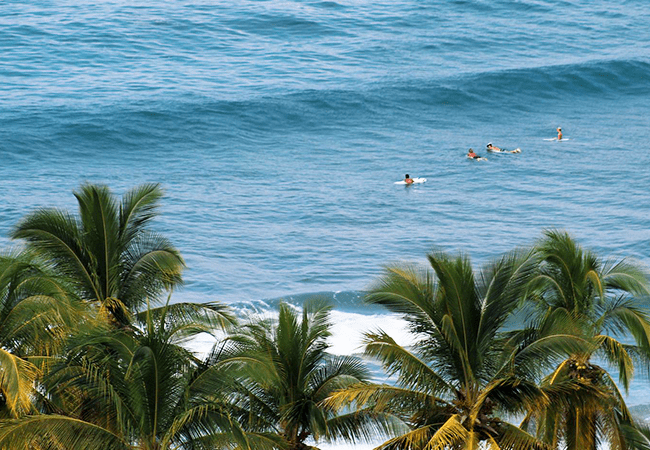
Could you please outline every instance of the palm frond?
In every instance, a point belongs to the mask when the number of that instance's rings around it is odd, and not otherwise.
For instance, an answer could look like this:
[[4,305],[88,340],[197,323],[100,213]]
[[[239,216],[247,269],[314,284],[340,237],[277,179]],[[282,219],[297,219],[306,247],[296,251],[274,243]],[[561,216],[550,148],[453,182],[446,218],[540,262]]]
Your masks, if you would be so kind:
[[7,351],[0,347],[0,389],[4,397],[5,403],[10,414],[14,417],[34,411],[32,403],[33,392],[35,388],[35,381],[40,372],[35,365]]
[[612,260],[605,261],[602,267],[602,272],[601,276],[606,287],[618,291],[627,292],[636,296],[648,296],[650,292],[647,275],[649,271],[637,262],[632,262],[626,259],[618,261]]
[[396,343],[392,338],[382,331],[374,333],[368,333],[364,336],[365,352],[368,356],[374,357],[380,361],[388,375],[398,374],[400,384],[407,387],[418,387],[435,392],[450,392],[452,389],[443,377],[437,373],[424,361],[405,348]]
[[123,250],[123,244],[117,239],[119,222],[117,203],[107,186],[99,185],[84,184],[79,191],[74,193],[79,205],[79,215],[83,230],[82,241],[85,249],[92,257],[92,272],[95,278],[95,285],[101,294],[100,299],[115,295],[119,286],[119,277],[114,268],[119,264],[120,256]]
[[90,268],[92,264],[92,258],[84,248],[82,241],[82,232],[79,224],[75,218],[66,212],[54,209],[42,209],[32,213],[19,222],[11,234],[12,239],[25,239],[28,248],[45,259],[53,262],[54,267],[59,273],[73,281],[81,292],[82,297],[99,300],[103,297],[95,282],[96,278]]
[[474,403],[472,415],[470,417],[472,422],[476,421],[484,405],[487,401],[492,402],[497,406],[499,410],[507,412],[511,414],[516,413],[521,413],[528,410],[542,408],[549,403],[549,399],[545,394],[536,384],[529,381],[515,378],[501,378],[488,383],[481,391]]
[[237,320],[228,306],[218,302],[211,302],[207,303],[175,303],[155,308],[150,308],[145,311],[136,314],[136,321],[141,324],[145,324],[148,317],[154,322],[161,322],[169,336],[174,336],[179,343],[191,338],[200,333],[207,333],[214,334],[232,328]]
[[162,197],[163,193],[159,184],[144,184],[130,190],[123,195],[119,213],[120,222],[119,226],[121,238],[123,242],[129,242],[136,238],[141,231],[155,216],[156,211],[159,206],[159,201]]
[[619,328],[627,331],[632,335],[639,346],[650,354],[650,321],[647,312],[637,308],[632,305],[628,304],[611,309],[607,313],[606,320],[618,324]]
[[347,407],[353,404],[360,408],[368,407],[377,412],[393,413],[404,417],[421,408],[433,410],[447,408],[453,408],[446,400],[415,390],[407,389],[402,387],[384,384],[356,384],[333,393],[323,402],[327,407],[337,410]]
[[447,338],[462,358],[466,360],[467,365],[464,369],[473,371],[481,366],[479,360],[481,356],[477,350],[477,334],[480,321],[482,305],[476,289],[474,274],[468,257],[460,255],[454,259],[442,252],[431,252],[427,257],[438,279],[438,289],[437,294],[440,299],[441,312],[444,316],[442,322],[446,324],[443,331]]
[[538,337],[526,345],[517,349],[513,356],[513,369],[521,374],[531,376],[538,374],[540,370],[548,370],[553,364],[565,359],[570,355],[587,353],[593,351],[594,345],[592,341],[580,336],[568,334],[552,334]]
[[180,442],[189,440],[200,440],[205,436],[217,435],[227,433],[231,443],[234,437],[240,445],[247,446],[248,444],[244,431],[232,420],[227,411],[222,408],[220,404],[216,403],[205,403],[188,409],[175,417],[167,429],[162,431],[165,433],[161,439],[161,448],[167,448],[173,442]]
[[498,439],[498,445],[503,450],[551,450],[551,447],[539,440],[534,436],[515,426],[507,423],[501,423],[500,426],[501,433]]
[[368,410],[361,409],[356,411],[345,414],[339,415],[327,421],[328,436],[326,440],[330,441],[343,440],[357,442],[370,442],[375,441],[379,438],[388,438],[392,436],[404,434],[409,431],[408,426],[402,421],[390,414],[376,412]]
[[74,418],[57,415],[36,415],[13,420],[0,422],[0,449],[16,449],[49,448],[49,442],[58,442],[60,447],[69,450],[83,450],[99,448],[107,450],[131,450],[131,446],[119,437],[107,429]]
[[434,427],[430,425],[428,426],[423,426],[393,438],[376,447],[372,450],[409,450],[424,449],[432,436]]
[[609,363],[618,368],[619,375],[619,379],[627,393],[634,373],[634,367],[633,362],[624,345],[610,336],[600,335],[595,337],[597,346],[603,350],[603,353]]
[[643,425],[630,422],[621,424],[620,428],[622,436],[627,447],[631,450],[650,450],[650,429],[647,425]]
[[520,250],[507,254],[495,262],[487,265],[481,273],[481,283],[478,288],[480,297],[483,298],[483,304],[479,327],[477,334],[479,340],[478,347],[481,351],[486,350],[498,332],[520,302],[526,286],[536,269],[536,260],[533,252]]
[[435,314],[433,307],[434,278],[431,272],[412,266],[387,266],[385,270],[385,275],[369,289],[366,299],[368,303],[382,305],[392,312],[401,315],[408,321],[414,323],[421,327],[436,326],[430,320]]
[[[156,301],[161,293],[174,287],[182,282],[181,275],[184,263],[179,253],[168,240],[145,228],[152,217],[161,194],[158,185],[144,185],[127,193],[120,204],[107,186],[85,184],[75,193],[79,208],[78,219],[66,212],[53,209],[39,210],[29,215],[19,223],[12,233],[13,239],[25,239],[28,249],[50,262],[55,270],[70,280],[78,297],[101,304],[108,298],[119,300],[131,313],[149,298]],[[119,309],[115,311],[105,308],[110,314],[116,313],[115,319],[120,326],[128,325],[128,315]]]
[[334,390],[341,389],[356,383],[366,382],[370,379],[370,374],[360,358],[348,356],[332,357],[322,364],[309,378],[308,385],[314,399],[317,402],[327,397]]
[[[438,428],[430,439],[423,448],[423,450],[443,450],[447,448],[456,448],[469,441],[471,434],[462,424],[459,415],[453,415],[440,427]],[[468,447],[472,449],[476,447]]]

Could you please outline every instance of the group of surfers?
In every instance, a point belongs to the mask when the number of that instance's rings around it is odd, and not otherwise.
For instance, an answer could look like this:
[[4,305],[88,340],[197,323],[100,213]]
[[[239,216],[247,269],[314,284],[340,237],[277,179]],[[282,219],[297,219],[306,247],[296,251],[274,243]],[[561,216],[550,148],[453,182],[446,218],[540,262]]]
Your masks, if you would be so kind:
[[[486,149],[488,152],[507,153],[521,153],[521,149],[518,148],[514,150],[506,150],[492,145],[492,143],[488,143]],[[476,154],[472,148],[470,148],[467,155],[468,158],[477,160],[486,159]],[[561,127],[557,127],[556,131],[558,132],[557,139],[558,141],[562,140],[563,135]]]
[[[504,149],[494,146],[491,142],[487,144],[486,149],[488,152],[507,153],[521,153],[521,149],[509,150]],[[479,160],[484,158],[476,154],[472,148],[470,148],[467,154],[467,158]],[[410,178],[409,174],[406,174],[404,181],[407,184],[414,184],[414,179]],[[557,141],[562,140],[562,131],[561,127],[557,127]]]

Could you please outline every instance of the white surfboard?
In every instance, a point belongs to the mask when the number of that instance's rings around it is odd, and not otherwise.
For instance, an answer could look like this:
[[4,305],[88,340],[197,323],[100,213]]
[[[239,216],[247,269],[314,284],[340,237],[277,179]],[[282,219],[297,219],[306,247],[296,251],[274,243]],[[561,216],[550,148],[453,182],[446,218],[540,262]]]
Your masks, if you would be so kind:
[[[556,141],[559,139],[555,138],[546,138],[543,140],[548,141]],[[570,138],[563,138],[559,141],[566,141],[570,140]]]
[[476,161],[487,161],[487,158],[483,157],[473,158],[475,157],[467,156],[468,159]]
[[[415,177],[417,178],[411,178],[413,179],[413,183],[410,184],[419,184],[424,183],[428,180],[425,178],[419,178]],[[403,180],[402,181],[398,181],[393,184],[405,185],[408,184]]]
[[500,150],[491,149],[487,149],[488,152],[494,153],[498,153],[507,154],[505,153],[514,154],[521,153],[521,149],[519,148],[517,148],[513,150],[502,149]]

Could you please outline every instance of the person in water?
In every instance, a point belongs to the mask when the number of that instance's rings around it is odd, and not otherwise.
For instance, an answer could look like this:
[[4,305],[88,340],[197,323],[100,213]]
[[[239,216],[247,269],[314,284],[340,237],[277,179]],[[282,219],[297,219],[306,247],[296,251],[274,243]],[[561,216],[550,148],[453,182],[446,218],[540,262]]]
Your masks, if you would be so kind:
[[487,144],[487,151],[492,152],[516,153],[521,153],[521,149],[518,148],[514,150],[507,150],[494,146],[491,142]]
[[558,142],[560,140],[562,140],[562,135],[563,137],[561,127],[558,127],[557,130],[558,135],[557,138]]
[[404,181],[407,184],[413,184],[414,182],[414,180],[408,176],[410,175],[406,173]]
[[467,155],[468,158],[476,159],[480,159],[480,156],[475,153],[472,148],[470,148]]

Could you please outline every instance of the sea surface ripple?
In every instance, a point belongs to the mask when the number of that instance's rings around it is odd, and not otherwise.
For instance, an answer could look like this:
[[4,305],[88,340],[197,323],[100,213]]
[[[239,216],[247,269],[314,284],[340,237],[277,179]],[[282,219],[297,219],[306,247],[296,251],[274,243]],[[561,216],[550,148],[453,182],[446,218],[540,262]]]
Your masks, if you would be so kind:
[[[0,245],[10,248],[9,231],[21,217],[38,207],[75,208],[73,193],[83,182],[106,183],[118,194],[142,182],[161,182],[166,194],[156,227],[171,238],[187,260],[186,285],[175,297],[200,301],[220,300],[233,305],[323,293],[357,311],[362,292],[381,272],[383,264],[398,261],[424,262],[426,253],[435,247],[468,253],[477,266],[515,247],[532,244],[547,227],[565,229],[586,246],[606,256],[628,256],[650,265],[649,197],[645,191],[650,172],[650,4],[645,0],[573,0],[341,0],[141,1],[9,0],[0,4]],[[507,148],[521,147],[520,155],[488,155],[488,161],[475,163],[464,156],[470,146],[482,154],[488,141]],[[393,185],[407,173],[429,179],[426,184],[408,187]],[[560,125],[568,142],[549,142]]]

